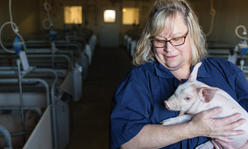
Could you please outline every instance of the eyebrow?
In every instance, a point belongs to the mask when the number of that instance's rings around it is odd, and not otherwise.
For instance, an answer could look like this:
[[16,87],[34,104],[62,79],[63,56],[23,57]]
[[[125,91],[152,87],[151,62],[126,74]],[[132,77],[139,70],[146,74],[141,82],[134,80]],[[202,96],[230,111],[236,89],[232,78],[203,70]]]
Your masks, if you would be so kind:
[[[171,36],[171,39],[173,39],[173,38],[182,37],[185,35],[185,33],[183,35],[180,35],[180,34],[182,34],[183,32],[177,32],[177,33],[173,34],[173,36]],[[167,39],[167,38],[165,38],[164,36],[161,36],[161,35],[156,35],[162,38]],[[178,35],[179,34],[179,35]],[[178,36],[177,35],[178,35]],[[180,36],[179,35],[180,35]],[[156,36],[155,37],[156,37]],[[174,36],[174,37],[173,37]]]

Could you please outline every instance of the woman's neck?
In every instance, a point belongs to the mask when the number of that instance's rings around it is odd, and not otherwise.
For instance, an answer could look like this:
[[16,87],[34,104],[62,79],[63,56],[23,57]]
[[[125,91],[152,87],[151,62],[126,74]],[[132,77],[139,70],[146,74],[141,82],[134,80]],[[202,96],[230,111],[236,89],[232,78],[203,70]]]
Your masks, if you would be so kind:
[[188,79],[190,75],[191,71],[190,67],[187,68],[183,69],[185,68],[181,68],[177,70],[171,71],[172,74],[180,81],[183,79]]

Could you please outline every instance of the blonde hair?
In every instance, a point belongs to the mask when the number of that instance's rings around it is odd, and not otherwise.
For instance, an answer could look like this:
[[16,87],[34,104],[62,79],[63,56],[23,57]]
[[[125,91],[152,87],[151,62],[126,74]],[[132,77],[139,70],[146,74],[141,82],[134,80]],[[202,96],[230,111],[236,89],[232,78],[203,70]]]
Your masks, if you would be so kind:
[[188,3],[184,0],[156,0],[150,12],[148,20],[140,38],[137,44],[137,48],[134,56],[133,63],[136,65],[140,65],[150,61],[155,61],[154,54],[152,50],[152,44],[150,38],[157,35],[161,33],[165,28],[170,30],[173,26],[177,14],[181,14],[183,16],[185,24],[188,28],[188,36],[190,40],[191,48],[191,62],[190,60],[191,65],[195,65],[198,62],[207,54],[205,45],[206,43],[205,36],[201,29],[200,25],[199,25],[197,17],[190,7]]

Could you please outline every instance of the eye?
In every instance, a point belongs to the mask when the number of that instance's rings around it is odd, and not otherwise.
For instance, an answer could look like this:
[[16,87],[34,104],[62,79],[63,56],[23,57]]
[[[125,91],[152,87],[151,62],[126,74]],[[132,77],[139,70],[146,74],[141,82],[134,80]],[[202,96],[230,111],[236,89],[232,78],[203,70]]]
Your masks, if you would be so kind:
[[181,40],[181,37],[177,37],[179,38],[174,38],[171,40],[177,41]]
[[155,40],[159,43],[164,43],[166,41],[164,40]]
[[190,100],[192,98],[188,97],[183,98],[186,100]]

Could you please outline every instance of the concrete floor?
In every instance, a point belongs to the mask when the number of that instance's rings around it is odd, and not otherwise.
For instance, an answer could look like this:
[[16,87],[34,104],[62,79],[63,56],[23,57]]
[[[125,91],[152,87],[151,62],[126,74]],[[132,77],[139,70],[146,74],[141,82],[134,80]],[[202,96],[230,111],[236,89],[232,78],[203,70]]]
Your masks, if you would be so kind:
[[93,56],[92,63],[89,68],[89,73],[87,79],[83,83],[83,98],[75,104],[71,114],[71,139],[67,149],[105,149],[109,148],[109,123],[110,105],[115,88],[129,70],[133,67],[132,60],[127,51],[123,48],[96,48],[95,52]]

